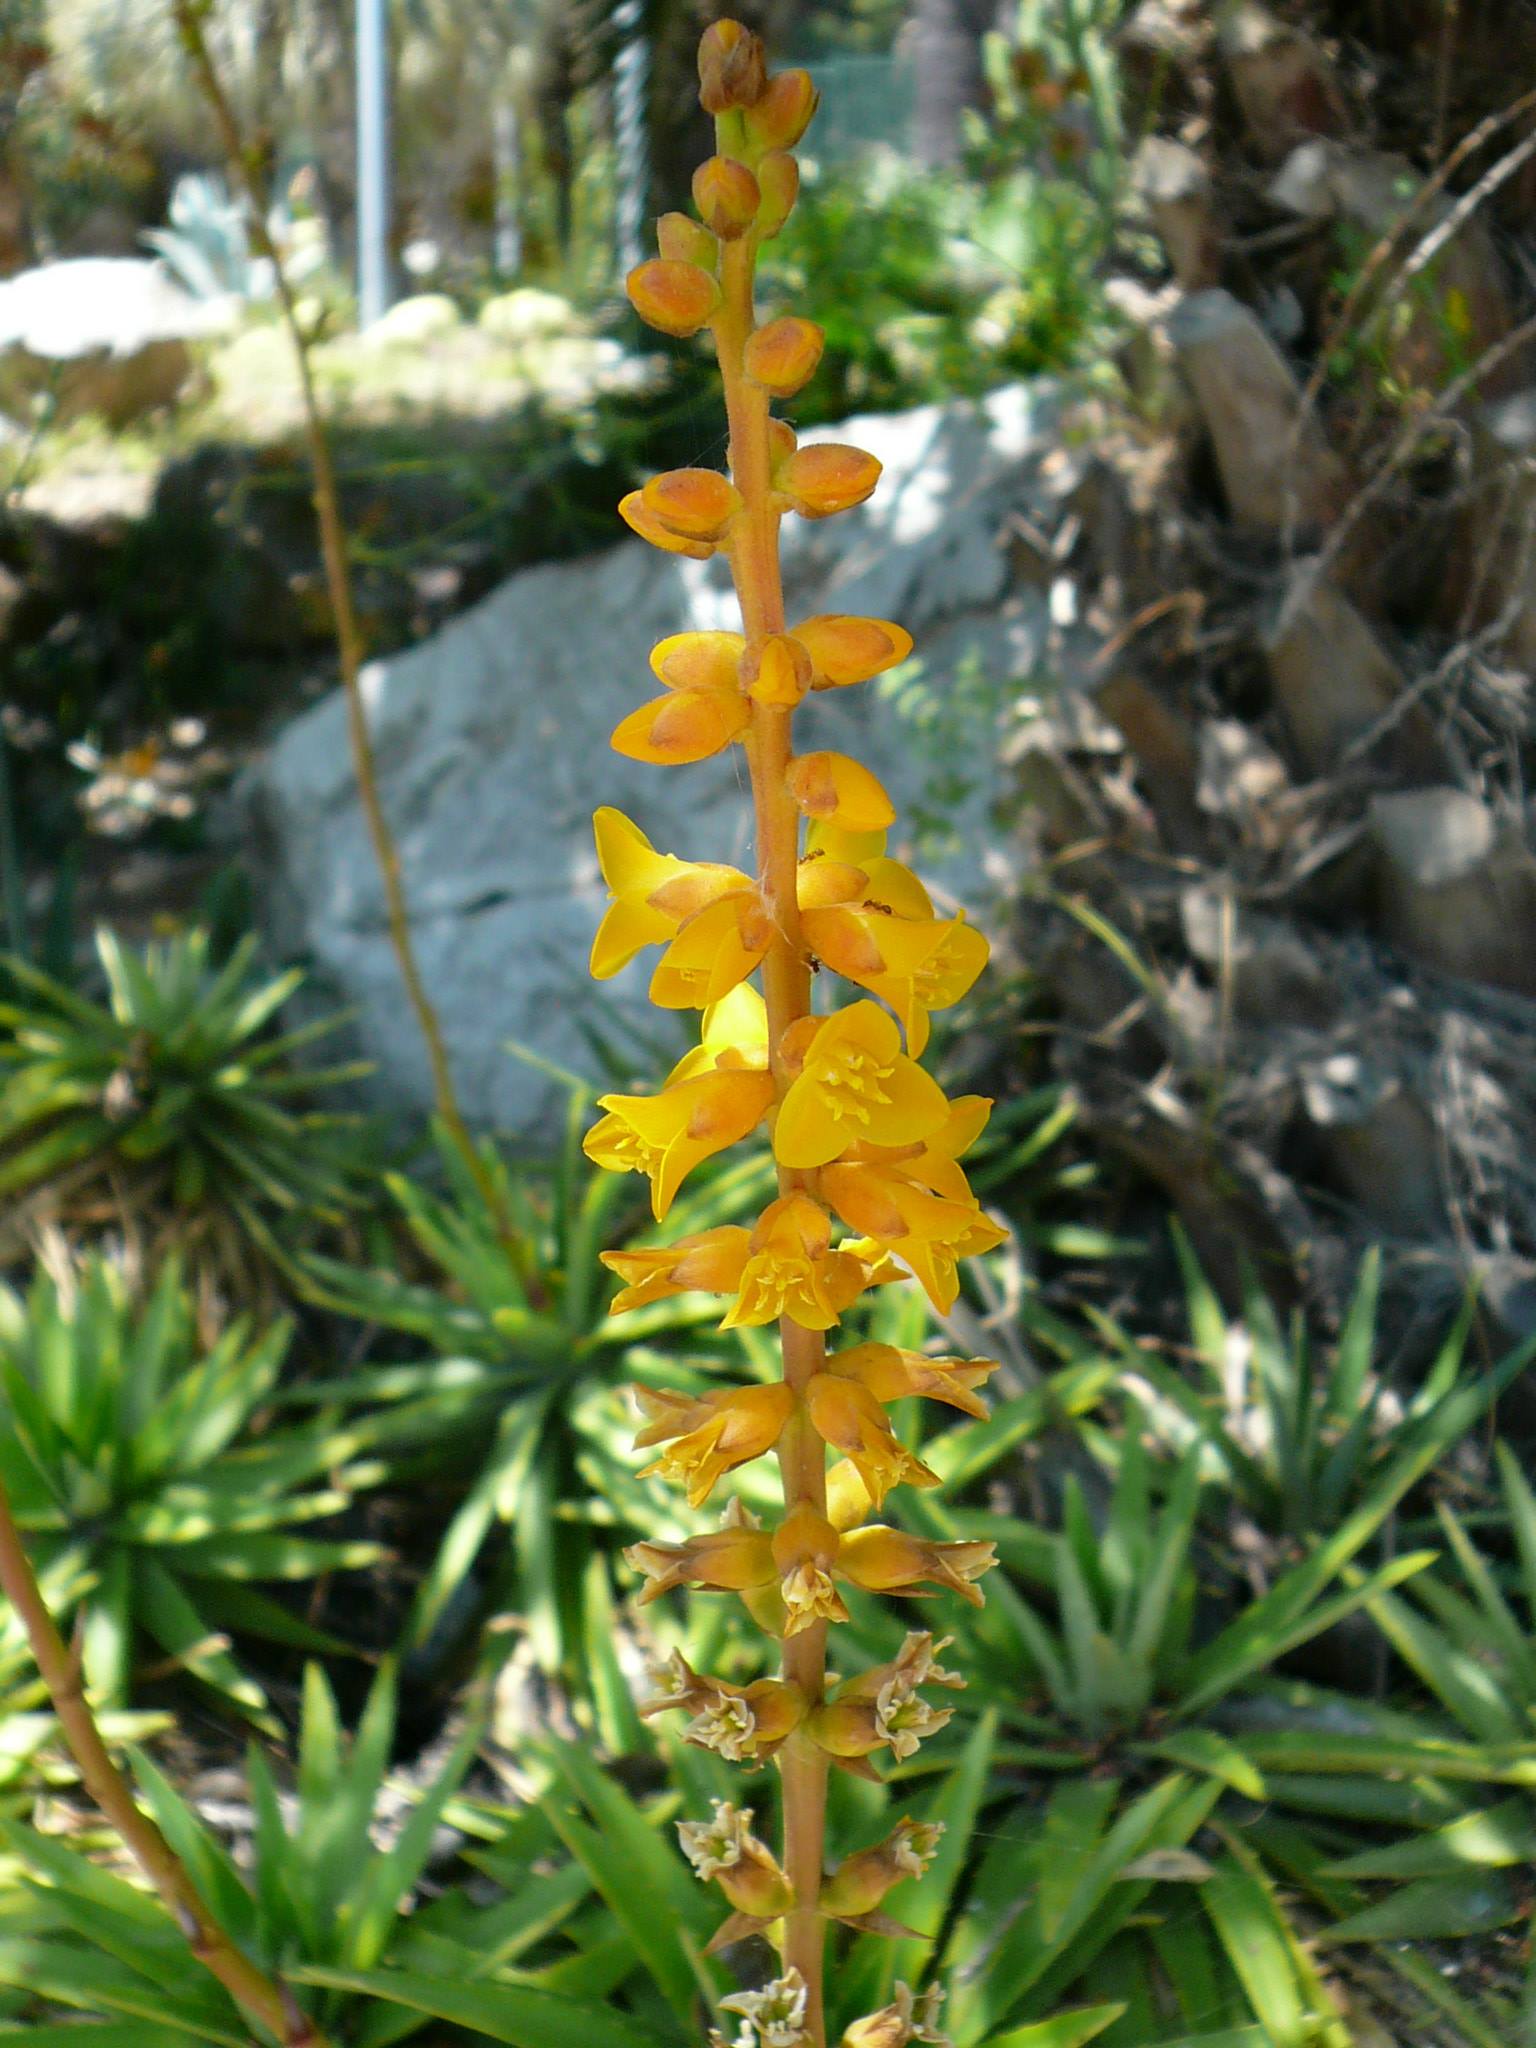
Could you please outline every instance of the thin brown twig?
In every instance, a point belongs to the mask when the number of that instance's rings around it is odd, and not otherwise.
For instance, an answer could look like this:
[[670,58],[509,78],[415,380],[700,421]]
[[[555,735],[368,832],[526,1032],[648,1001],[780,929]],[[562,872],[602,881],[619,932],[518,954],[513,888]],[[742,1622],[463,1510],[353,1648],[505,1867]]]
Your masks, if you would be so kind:
[[361,684],[364,644],[354,598],[333,455],[318,396],[307,337],[279,249],[269,228],[260,149],[244,141],[234,108],[209,51],[203,25],[208,0],[169,0],[172,16],[196,80],[212,114],[230,168],[245,198],[249,233],[272,271],[282,319],[294,352],[313,484],[313,496],[346,707],[350,747],[366,827],[382,882],[390,940],[404,988],[427,1053],[436,1112],[494,1222],[505,1247],[523,1265],[518,1240],[502,1194],[472,1138],[455,1089],[440,1023],[420,970],[411,931],[398,848],[383,809]]
[[289,1986],[264,1973],[231,1942],[195,1889],[182,1862],[151,1819],[139,1809],[126,1779],[110,1756],[82,1688],[78,1660],[67,1647],[42,1596],[4,1488],[0,1482],[0,1588],[19,1619],[86,1790],[152,1884],[198,1960],[223,1987],[245,2015],[286,2048],[327,2048],[326,2038],[300,2008]]

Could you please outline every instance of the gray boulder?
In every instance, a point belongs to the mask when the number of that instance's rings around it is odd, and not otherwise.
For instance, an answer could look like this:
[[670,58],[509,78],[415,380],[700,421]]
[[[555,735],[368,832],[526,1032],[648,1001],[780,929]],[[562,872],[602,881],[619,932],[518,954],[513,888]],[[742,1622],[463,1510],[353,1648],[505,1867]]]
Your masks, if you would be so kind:
[[225,303],[196,300],[154,259],[91,257],[51,263],[0,282],[0,411],[24,418],[39,395],[51,394],[59,419],[95,413],[115,429],[174,403],[184,392],[194,368],[189,341],[227,329],[232,311]]
[[[611,752],[607,736],[624,713],[659,690],[646,663],[653,642],[675,631],[738,625],[724,565],[664,555],[635,540],[599,556],[521,571],[430,641],[368,666],[363,680],[386,810],[398,836],[414,931],[468,1114],[482,1124],[526,1129],[548,1120],[555,1100],[548,1078],[506,1052],[510,1041],[588,1077],[604,1077],[584,1024],[620,1044],[682,1042],[681,1028],[644,1004],[647,964],[606,985],[587,980],[586,958],[605,898],[592,847],[591,812],[606,803],[629,812],[662,850],[750,865],[749,814],[739,752],[681,769],[640,766]],[[785,522],[785,566],[790,619],[836,610],[894,618],[917,636],[914,664],[874,684],[815,696],[799,717],[800,745],[853,752],[882,775],[902,813],[897,835],[930,880],[974,909],[1006,879],[1004,843],[992,816],[1002,785],[1000,737],[1018,681],[1038,672],[1049,629],[1043,593],[1009,594],[1008,513],[1042,506],[1055,406],[1048,390],[1015,386],[983,402],[852,421],[817,438],[847,438],[879,455],[887,474],[869,506],[823,523]],[[236,811],[260,875],[257,894],[278,950],[309,962],[321,992],[356,1005],[364,1050],[380,1064],[380,1099],[415,1110],[430,1101],[424,1060],[388,946],[379,884],[356,797],[339,691],[293,722],[237,790]],[[647,1050],[635,1069],[653,1074],[660,1061]]]

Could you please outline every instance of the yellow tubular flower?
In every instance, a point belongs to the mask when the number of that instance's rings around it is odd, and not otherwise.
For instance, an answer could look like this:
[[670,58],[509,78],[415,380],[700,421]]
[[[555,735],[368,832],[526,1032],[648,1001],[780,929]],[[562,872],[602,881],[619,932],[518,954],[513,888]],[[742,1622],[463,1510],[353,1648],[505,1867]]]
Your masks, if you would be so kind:
[[704,1589],[737,1592],[772,1583],[777,1576],[772,1538],[764,1531],[740,1524],[732,1524],[676,1544],[643,1542],[628,1547],[623,1553],[626,1561],[647,1580],[638,1600],[645,1606],[676,1586],[693,1585]]
[[994,1543],[983,1541],[935,1542],[914,1537],[888,1526],[872,1524],[842,1535],[838,1559],[838,1573],[867,1590],[908,1596],[927,1583],[944,1586],[977,1607],[983,1605],[983,1597],[973,1582],[996,1564]]
[[721,1475],[773,1449],[794,1406],[793,1391],[781,1383],[718,1391],[691,1402],[638,1385],[632,1392],[649,1419],[634,1441],[637,1449],[665,1442],[669,1447],[638,1476],[660,1473],[686,1486],[689,1505],[699,1507]]
[[750,1233],[742,1226],[722,1226],[680,1239],[670,1247],[648,1247],[601,1253],[601,1261],[627,1283],[611,1304],[609,1314],[616,1315],[684,1292],[735,1293],[749,1253]]
[[717,1003],[758,968],[772,941],[774,928],[757,889],[750,885],[712,900],[683,923],[656,967],[650,986],[650,999],[657,1007],[672,1009],[701,1008]]
[[828,1165],[851,1143],[862,1140],[885,1146],[902,1146],[928,1139],[943,1129],[949,1114],[949,1103],[936,1082],[900,1050],[900,1035],[894,1021],[873,1002],[858,1002],[820,1023],[809,1038],[798,1075],[785,1095],[774,1127],[774,1151],[781,1164],[802,1170]]
[[807,942],[822,964],[888,1002],[902,1020],[910,1056],[921,1057],[930,1036],[929,1012],[951,1006],[968,992],[987,963],[990,950],[985,936],[963,919],[911,918],[891,913],[891,905],[876,899],[859,906],[844,905],[806,910],[801,922]]
[[812,1377],[805,1390],[805,1400],[813,1427],[827,1445],[845,1454],[861,1476],[874,1508],[879,1509],[891,1488],[902,1483],[923,1487],[939,1484],[938,1476],[902,1445],[896,1437],[878,1399],[855,1381],[822,1373]]
[[744,1264],[734,1305],[723,1320],[721,1328],[754,1327],[785,1317],[810,1330],[830,1329],[866,1285],[867,1265],[852,1253],[831,1250],[829,1218],[812,1198],[799,1191],[778,1198],[765,1209],[751,1235],[750,1252]]
[[773,1558],[778,1569],[786,1616],[784,1633],[788,1638],[819,1621],[847,1621],[847,1611],[833,1584],[833,1571],[839,1555],[840,1535],[826,1517],[804,1502],[790,1511],[773,1538]]
[[826,1374],[855,1381],[881,1402],[891,1402],[909,1396],[919,1396],[945,1403],[979,1419],[985,1419],[988,1409],[973,1391],[998,1369],[996,1363],[987,1359],[933,1358],[912,1350],[876,1343],[867,1343],[830,1355],[824,1368]]
[[589,969],[595,978],[606,979],[621,971],[645,946],[670,942],[682,922],[718,896],[752,887],[741,871],[722,864],[689,862],[658,852],[631,819],[611,807],[601,807],[594,816],[594,832],[600,870],[613,898],[594,941]]
[[882,831],[894,822],[895,811],[887,792],[872,772],[851,757],[833,752],[816,752],[795,757],[787,773],[787,785],[802,815],[857,833]]
[[594,1162],[613,1171],[637,1170],[650,1176],[653,1214],[663,1220],[685,1176],[705,1159],[746,1137],[760,1122],[773,1102],[774,1084],[767,1072],[719,1068],[665,1088],[654,1097],[607,1094],[597,1100],[607,1113],[585,1136],[584,1151]]

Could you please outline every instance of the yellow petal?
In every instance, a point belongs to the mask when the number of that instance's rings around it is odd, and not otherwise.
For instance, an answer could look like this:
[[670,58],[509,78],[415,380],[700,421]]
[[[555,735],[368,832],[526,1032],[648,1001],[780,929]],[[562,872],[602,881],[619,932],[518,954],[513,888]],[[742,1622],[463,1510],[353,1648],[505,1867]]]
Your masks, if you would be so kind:
[[809,653],[816,675],[815,688],[842,687],[865,681],[905,660],[912,650],[912,636],[898,625],[888,621],[843,615],[820,615],[793,627],[793,633]]
[[883,786],[870,770],[846,755],[833,752],[818,752],[800,756],[791,762],[785,781],[801,813],[856,833],[879,832],[894,822],[895,810]]
[[706,759],[720,752],[750,724],[750,707],[737,691],[681,690],[649,701],[619,723],[610,739],[615,751],[628,758],[660,765],[680,765]]
[[650,1000],[661,1008],[704,1008],[719,1001],[755,970],[767,951],[773,929],[754,891],[733,893],[707,906],[681,928],[658,964],[650,986]]
[[736,689],[737,671],[746,644],[742,635],[723,631],[686,632],[664,638],[653,647],[649,661],[656,676],[670,689]]

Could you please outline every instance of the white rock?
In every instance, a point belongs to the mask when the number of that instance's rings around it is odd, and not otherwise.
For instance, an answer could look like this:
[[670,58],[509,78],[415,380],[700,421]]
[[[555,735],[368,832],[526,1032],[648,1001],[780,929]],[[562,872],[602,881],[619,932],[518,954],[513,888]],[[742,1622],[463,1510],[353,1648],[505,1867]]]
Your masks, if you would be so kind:
[[[429,642],[368,666],[365,685],[385,804],[399,840],[416,938],[468,1112],[479,1122],[524,1128],[549,1116],[556,1100],[547,1081],[504,1049],[511,1040],[595,1079],[604,1072],[582,1029],[589,1022],[621,1044],[629,1026],[665,1039],[669,1021],[643,1002],[648,965],[601,987],[587,980],[586,959],[604,899],[590,835],[593,808],[610,803],[630,813],[663,850],[751,865],[744,769],[738,752],[690,767],[659,769],[621,759],[606,744],[617,719],[658,689],[646,666],[650,645],[671,631],[734,626],[734,603],[722,563],[695,563],[628,541],[599,556],[522,571]],[[1052,445],[1053,398],[1042,388],[1015,387],[972,405],[855,421],[812,438],[848,438],[881,457],[886,477],[870,505],[834,520],[785,523],[785,560],[790,619],[836,609],[897,619],[916,634],[922,668],[857,689],[820,694],[801,715],[802,745],[852,751],[886,779],[927,877],[974,908],[1006,871],[1006,847],[989,814],[1001,788],[999,735],[1015,680],[1039,669],[1047,630],[1038,593],[1007,603],[1003,530],[1008,511],[1045,504],[1037,463]],[[379,886],[354,792],[342,701],[338,692],[290,725],[239,793],[239,811],[263,877],[258,892],[280,949],[310,961],[322,991],[356,1005],[365,1051],[381,1063],[381,1100],[418,1109],[430,1100],[424,1063],[387,943]],[[659,1060],[647,1051],[636,1069],[653,1075]]]
[[188,342],[226,330],[230,311],[222,302],[200,302],[178,285],[160,261],[92,256],[45,265],[0,282],[0,409],[23,416],[38,393],[50,393],[63,418],[96,411],[116,426],[177,400],[193,367]]

